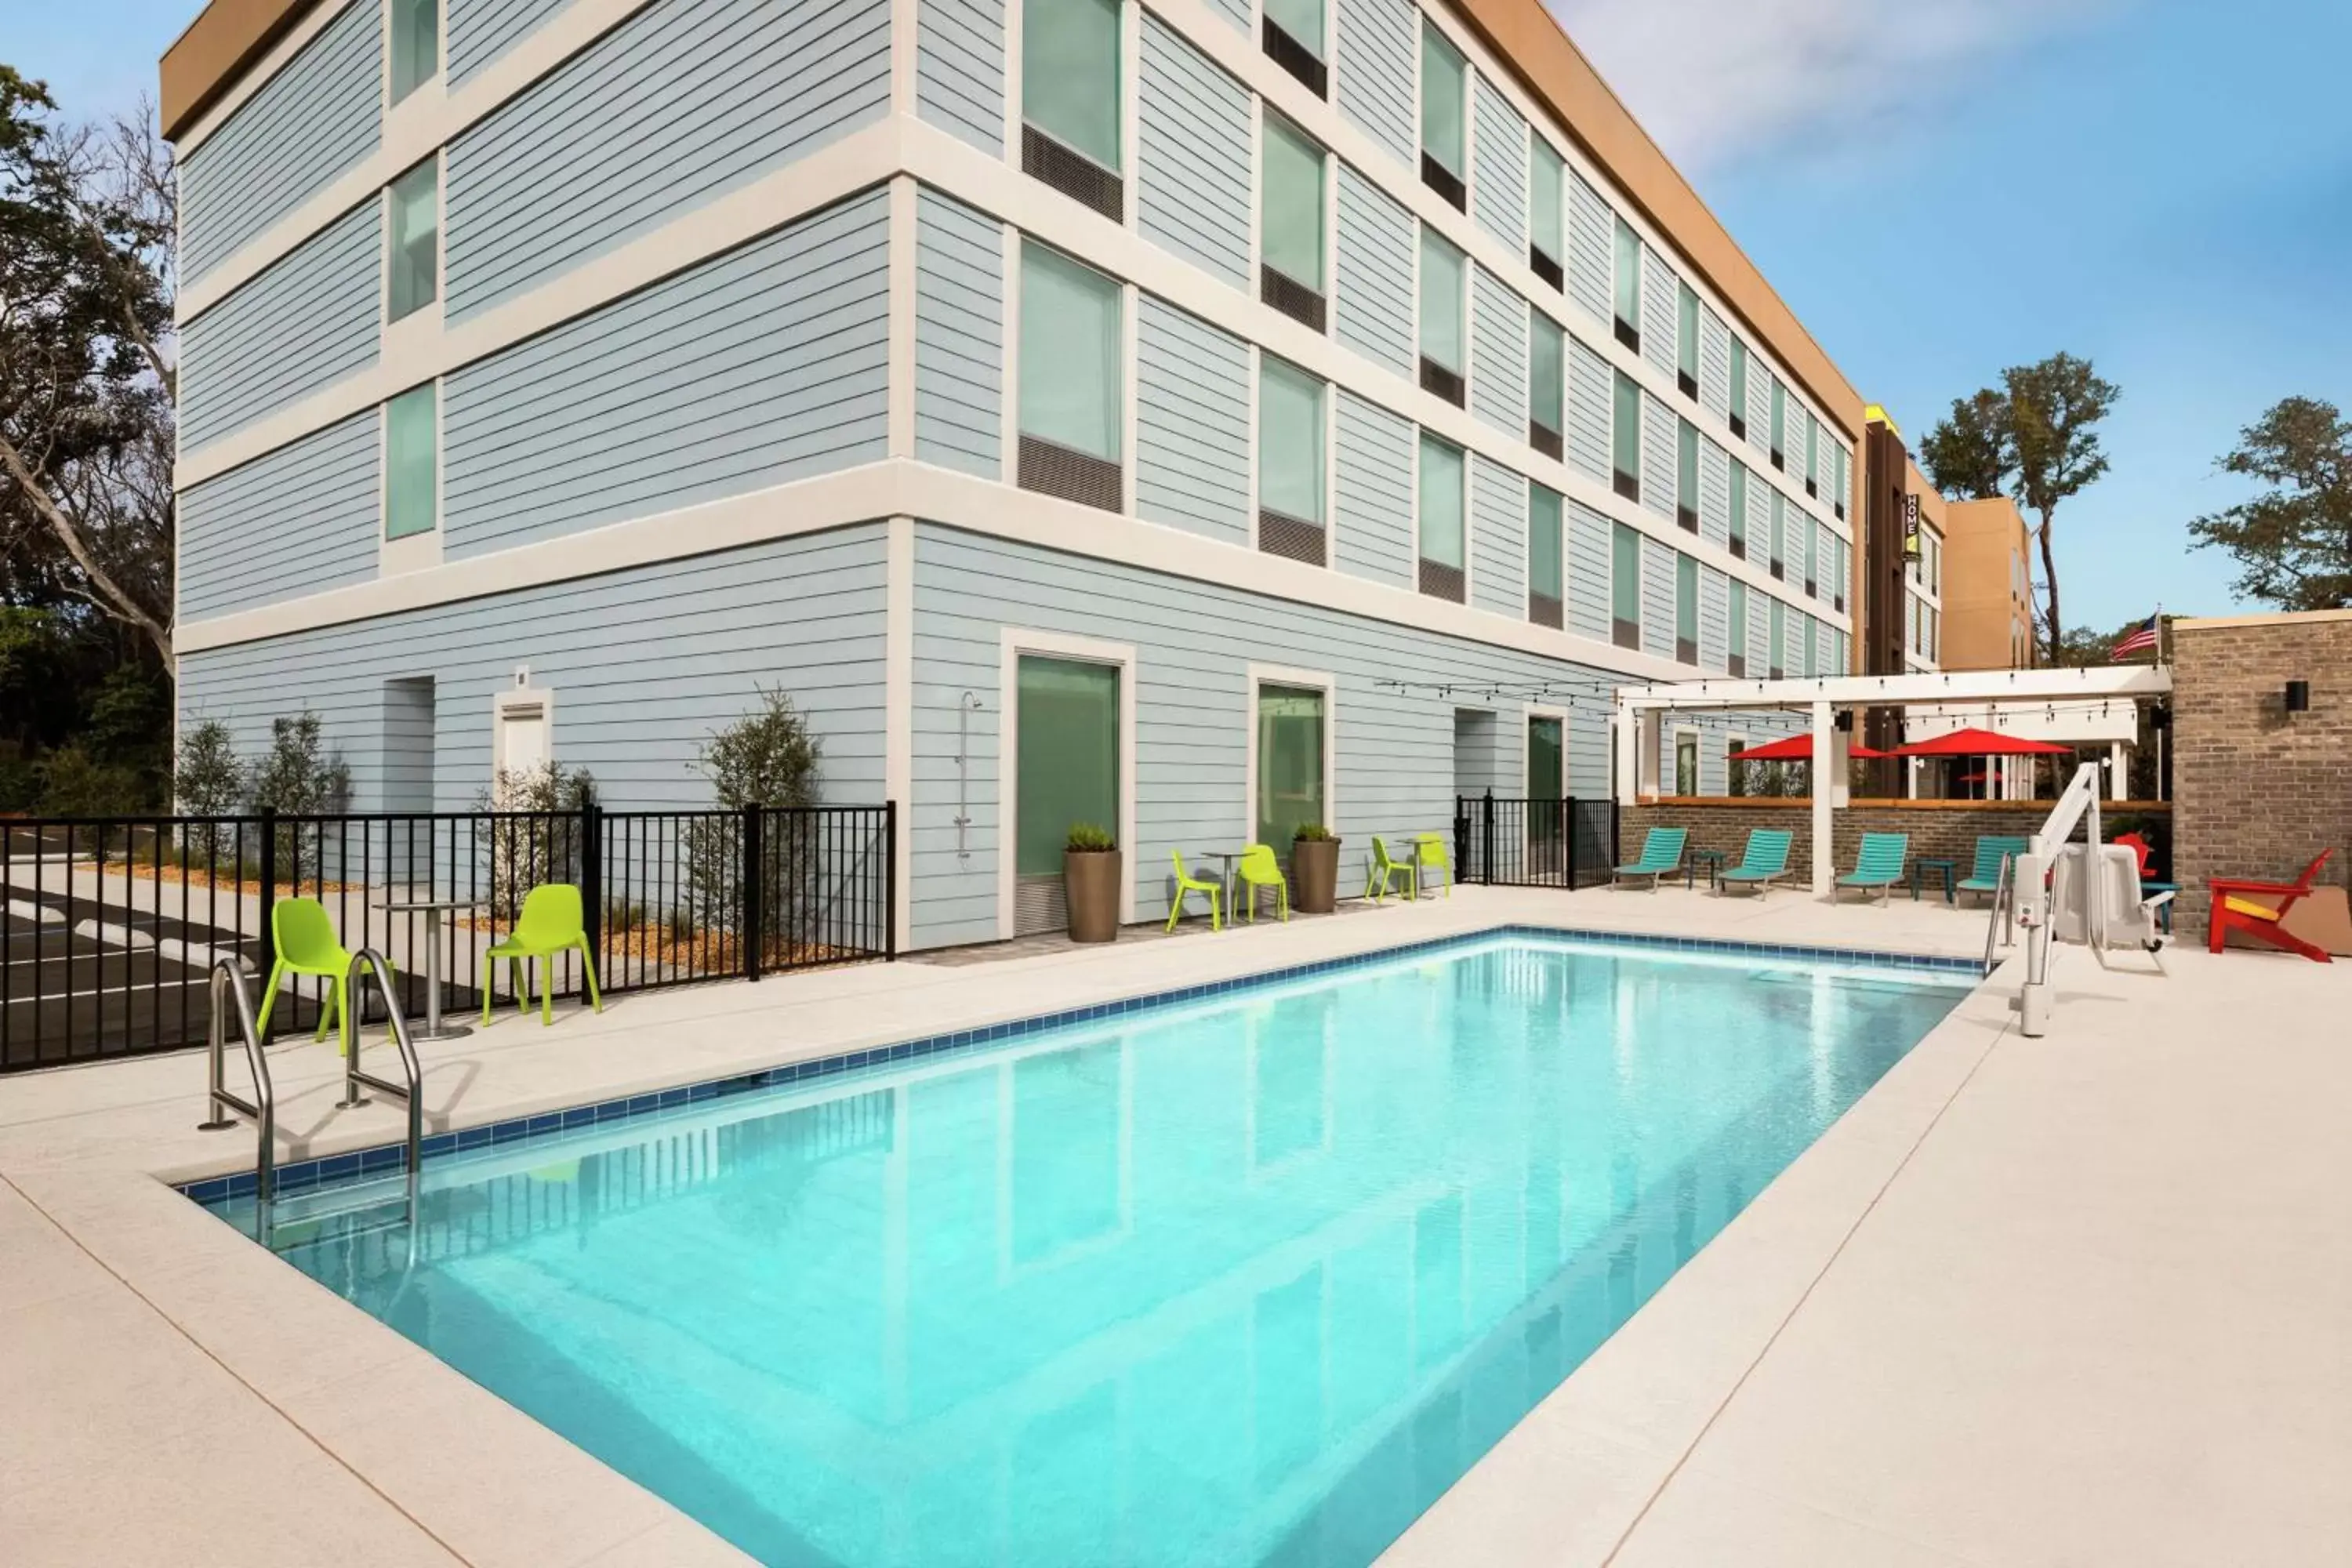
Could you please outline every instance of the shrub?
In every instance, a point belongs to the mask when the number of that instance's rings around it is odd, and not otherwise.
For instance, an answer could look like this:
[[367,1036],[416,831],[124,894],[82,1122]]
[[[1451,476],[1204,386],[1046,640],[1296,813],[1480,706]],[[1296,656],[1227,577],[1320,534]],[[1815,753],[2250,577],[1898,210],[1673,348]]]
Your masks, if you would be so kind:
[[[760,705],[751,712],[714,732],[698,749],[692,767],[711,781],[715,805],[732,812],[754,805],[774,808],[808,806],[818,803],[822,747],[788,694],[779,689],[755,688]],[[699,817],[689,825],[686,838],[688,884],[694,912],[717,930],[732,931],[740,925],[744,897],[740,885],[743,854],[739,824],[723,818]],[[761,924],[769,942],[786,940],[799,910],[814,891],[808,883],[817,868],[806,847],[790,841],[768,843],[761,877]],[[793,817],[767,817],[762,826],[779,838],[790,831]]]
[[[251,808],[299,817],[339,812],[346,806],[350,792],[350,770],[339,754],[330,754],[324,744],[322,721],[316,712],[306,710],[298,715],[272,720],[269,751],[253,763],[246,780]],[[278,876],[299,887],[306,871],[316,879],[330,875],[322,862],[320,832],[317,822],[280,824],[277,831]]]
[[492,786],[477,800],[495,815],[490,826],[489,907],[495,920],[515,919],[528,892],[540,883],[579,883],[582,874],[581,811],[597,799],[593,775],[584,768],[566,768],[551,761],[525,769],[497,769]]
[[1307,822],[1298,825],[1294,834],[1294,841],[1327,842],[1336,840],[1338,837],[1332,829],[1323,823]]
[[1114,837],[1108,829],[1095,824],[1076,823],[1069,828],[1066,840],[1066,849],[1072,852],[1108,852],[1117,847]]
[[174,794],[180,811],[184,815],[213,816],[234,815],[245,791],[245,771],[235,753],[228,726],[217,719],[200,720],[184,731],[175,762]]

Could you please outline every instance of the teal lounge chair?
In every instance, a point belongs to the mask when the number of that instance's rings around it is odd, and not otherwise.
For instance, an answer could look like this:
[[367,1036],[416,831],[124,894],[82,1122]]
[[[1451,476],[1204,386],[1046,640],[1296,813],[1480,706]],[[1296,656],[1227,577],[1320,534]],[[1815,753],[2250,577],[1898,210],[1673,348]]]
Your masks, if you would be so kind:
[[1736,884],[1752,885],[1760,898],[1773,881],[1788,873],[1787,861],[1792,839],[1791,831],[1754,829],[1748,837],[1741,863],[1720,873],[1718,893]]
[[1864,833],[1862,839],[1855,870],[1837,879],[1836,888],[1879,891],[1882,904],[1887,901],[1893,887],[1904,879],[1907,850],[1907,833]]
[[1998,890],[2002,860],[2024,856],[2030,841],[2024,837],[1979,837],[1976,841],[1973,864],[1970,875],[1958,884],[1957,890],[1959,894],[1981,893],[1990,899]]
[[1681,827],[1653,827],[1647,832],[1640,858],[1633,863],[1616,866],[1613,877],[1618,883],[1638,877],[1649,877],[1654,892],[1661,877],[1679,871],[1684,855],[1688,830]]

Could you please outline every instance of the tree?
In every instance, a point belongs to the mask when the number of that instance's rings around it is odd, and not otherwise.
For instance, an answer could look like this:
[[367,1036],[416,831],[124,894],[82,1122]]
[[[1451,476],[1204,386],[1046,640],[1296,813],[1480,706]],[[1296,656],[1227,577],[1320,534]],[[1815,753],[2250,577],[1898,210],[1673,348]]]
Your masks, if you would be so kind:
[[2258,479],[2271,488],[2252,500],[2193,520],[2189,526],[2196,548],[2221,547],[2235,556],[2243,570],[2233,586],[2237,593],[2292,611],[2352,607],[2352,427],[2335,405],[2322,400],[2293,395],[2275,404],[2257,423],[2242,430],[2239,445],[2219,461],[2225,471]]
[[51,575],[65,594],[135,629],[167,669],[172,657],[173,461],[176,371],[172,336],[175,189],[170,153],[146,113],[100,130],[60,123],[46,88],[0,65],[0,546],[12,577]]
[[2109,468],[2096,428],[2121,394],[2116,384],[2098,376],[2090,362],[2062,352],[2035,363],[2007,368],[2000,388],[1987,388],[1954,403],[1951,415],[1930,430],[1920,449],[1924,464],[1939,489],[1954,490],[1974,499],[2006,492],[2037,518],[2043,584],[2042,643],[2052,663],[2059,663],[2065,637],[2055,563],[2053,519],[2057,506],[2099,479]]

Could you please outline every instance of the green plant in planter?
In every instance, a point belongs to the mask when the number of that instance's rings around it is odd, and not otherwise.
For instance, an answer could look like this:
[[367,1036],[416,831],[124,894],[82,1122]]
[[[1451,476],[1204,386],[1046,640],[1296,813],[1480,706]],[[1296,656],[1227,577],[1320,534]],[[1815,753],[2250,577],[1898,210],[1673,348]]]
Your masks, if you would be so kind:
[[1299,824],[1294,834],[1294,842],[1335,842],[1339,836],[1327,825],[1312,822]]
[[1115,838],[1108,829],[1094,824],[1077,823],[1072,825],[1068,831],[1066,847],[1068,851],[1084,853],[1110,851],[1116,848]]

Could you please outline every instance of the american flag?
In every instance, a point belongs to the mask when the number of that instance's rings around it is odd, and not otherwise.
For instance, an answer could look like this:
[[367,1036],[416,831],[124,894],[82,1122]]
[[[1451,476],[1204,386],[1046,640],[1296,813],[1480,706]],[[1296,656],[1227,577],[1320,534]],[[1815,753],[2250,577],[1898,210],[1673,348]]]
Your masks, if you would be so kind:
[[2160,616],[2160,611],[2116,642],[2110,650],[2110,662],[2116,661],[2142,651],[2152,650],[2157,647]]

